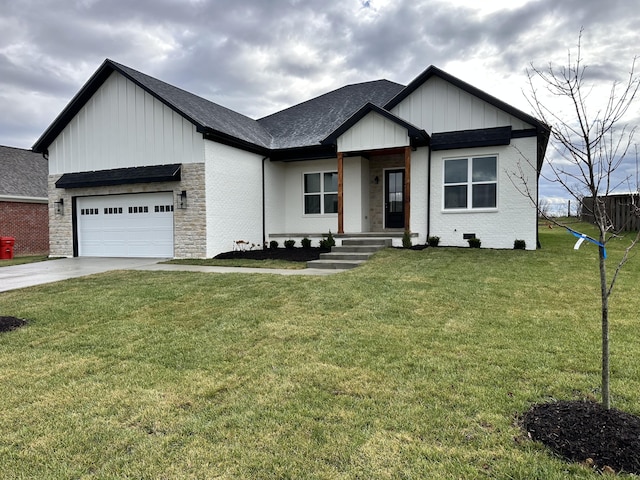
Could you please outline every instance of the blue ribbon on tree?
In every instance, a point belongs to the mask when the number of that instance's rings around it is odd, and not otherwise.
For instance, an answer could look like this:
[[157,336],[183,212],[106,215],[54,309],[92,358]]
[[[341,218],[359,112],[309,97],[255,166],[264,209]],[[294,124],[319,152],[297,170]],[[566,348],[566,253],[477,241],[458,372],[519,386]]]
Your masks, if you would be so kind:
[[578,250],[581,245],[585,240],[599,246],[599,247],[603,253],[603,258],[605,259],[607,258],[606,249],[604,245],[598,241],[586,235],[576,231],[568,227],[564,227],[572,234],[579,239],[574,246],[574,250]]

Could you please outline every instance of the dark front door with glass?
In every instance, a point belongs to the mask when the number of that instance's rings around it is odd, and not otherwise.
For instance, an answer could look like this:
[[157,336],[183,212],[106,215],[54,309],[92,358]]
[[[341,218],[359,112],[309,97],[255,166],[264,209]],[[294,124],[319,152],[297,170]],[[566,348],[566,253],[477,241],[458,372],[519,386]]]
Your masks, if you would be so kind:
[[385,228],[404,228],[404,169],[390,170],[385,171]]

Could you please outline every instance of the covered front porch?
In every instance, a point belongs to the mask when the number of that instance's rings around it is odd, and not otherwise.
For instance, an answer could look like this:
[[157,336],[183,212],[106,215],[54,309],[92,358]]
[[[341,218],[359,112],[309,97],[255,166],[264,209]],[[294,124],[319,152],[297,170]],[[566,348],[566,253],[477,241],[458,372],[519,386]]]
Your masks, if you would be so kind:
[[[320,143],[335,148],[334,159],[322,159],[291,163],[283,167],[291,181],[287,185],[296,185],[295,176],[300,174],[303,200],[303,216],[299,215],[291,201],[285,202],[286,215],[284,224],[279,231],[285,234],[270,233],[269,238],[278,241],[282,239],[320,239],[331,231],[336,239],[367,237],[390,238],[394,245],[401,245],[404,233],[409,231],[418,243],[426,243],[428,219],[429,134],[373,104],[367,104]],[[297,192],[291,191],[285,198],[294,198]]]
[[402,236],[411,224],[411,147],[397,149],[385,149],[346,154],[339,151],[337,161],[338,176],[337,197],[337,235],[355,235],[360,234],[369,236],[384,233],[391,238],[395,236]]

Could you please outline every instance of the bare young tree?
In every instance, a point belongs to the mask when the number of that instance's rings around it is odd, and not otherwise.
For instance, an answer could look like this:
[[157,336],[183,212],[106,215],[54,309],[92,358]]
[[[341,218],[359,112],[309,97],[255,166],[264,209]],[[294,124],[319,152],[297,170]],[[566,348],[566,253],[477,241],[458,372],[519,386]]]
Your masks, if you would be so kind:
[[[609,241],[620,234],[615,228],[605,208],[606,199],[615,189],[629,181],[616,174],[631,146],[636,128],[625,123],[627,114],[638,93],[640,79],[635,70],[636,57],[632,61],[628,78],[623,82],[615,81],[611,84],[607,98],[598,98],[594,92],[597,86],[587,83],[588,71],[581,58],[581,30],[577,47],[577,53],[574,57],[569,53],[567,66],[557,67],[550,64],[544,69],[533,66],[527,71],[529,79],[529,102],[538,117],[552,129],[552,145],[557,154],[555,162],[547,161],[551,173],[549,180],[561,184],[578,203],[579,207],[591,214],[598,231],[601,310],[602,344],[602,403],[605,408],[610,408],[609,301],[620,269],[628,262],[630,250],[640,241],[640,231],[632,239],[610,275],[607,271],[606,246]],[[560,111],[543,100],[544,91],[567,106],[570,113]],[[592,205],[581,201],[585,196],[593,199]],[[540,83],[544,86],[541,92],[536,86]]]

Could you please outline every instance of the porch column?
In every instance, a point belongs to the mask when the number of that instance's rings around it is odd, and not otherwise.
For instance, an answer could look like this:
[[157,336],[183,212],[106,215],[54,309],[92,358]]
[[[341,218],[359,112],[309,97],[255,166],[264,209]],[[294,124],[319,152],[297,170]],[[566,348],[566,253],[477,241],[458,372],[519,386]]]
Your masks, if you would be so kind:
[[338,165],[338,229],[338,234],[344,234],[344,219],[343,196],[343,153],[339,151],[337,155]]
[[411,173],[410,169],[411,161],[411,147],[407,146],[404,150],[405,175],[404,194],[404,220],[405,230],[408,231],[410,230],[410,185]]

